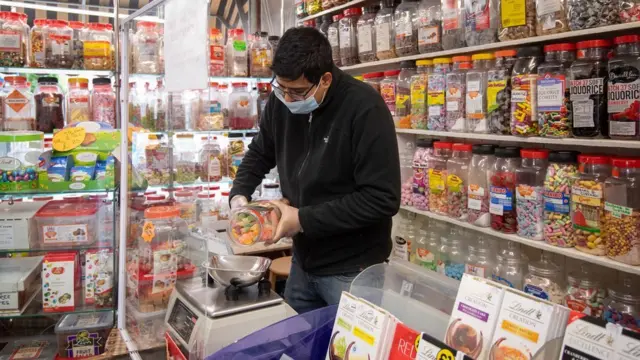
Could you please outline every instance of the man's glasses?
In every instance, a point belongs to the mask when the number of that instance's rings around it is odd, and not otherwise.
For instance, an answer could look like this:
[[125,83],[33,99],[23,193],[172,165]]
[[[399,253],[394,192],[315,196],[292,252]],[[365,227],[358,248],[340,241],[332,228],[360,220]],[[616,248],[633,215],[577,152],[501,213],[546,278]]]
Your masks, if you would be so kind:
[[314,84],[307,89],[295,89],[283,90],[274,79],[271,82],[273,91],[278,93],[284,98],[285,95],[289,96],[293,101],[300,101],[305,100],[310,91],[316,86]]

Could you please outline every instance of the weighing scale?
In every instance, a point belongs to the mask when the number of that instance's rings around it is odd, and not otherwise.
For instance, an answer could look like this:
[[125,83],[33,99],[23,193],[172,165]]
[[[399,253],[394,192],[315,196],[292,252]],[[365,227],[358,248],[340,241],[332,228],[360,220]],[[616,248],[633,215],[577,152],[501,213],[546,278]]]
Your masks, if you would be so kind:
[[269,282],[264,280],[254,285],[242,288],[226,287],[213,283],[209,277],[206,283],[200,278],[195,278],[177,283],[169,301],[165,322],[168,334],[178,345],[187,359],[203,359],[221,349],[253,332],[297,314],[284,300],[273,291]]

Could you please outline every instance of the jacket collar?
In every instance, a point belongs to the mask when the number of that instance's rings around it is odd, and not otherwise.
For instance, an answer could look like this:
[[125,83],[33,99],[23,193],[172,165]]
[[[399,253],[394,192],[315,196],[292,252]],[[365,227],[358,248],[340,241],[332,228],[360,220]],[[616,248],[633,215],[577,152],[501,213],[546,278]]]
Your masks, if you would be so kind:
[[343,72],[338,68],[334,65],[331,70],[332,78],[332,82],[322,102],[316,110],[317,111],[324,108],[328,104],[338,91],[339,85],[343,79]]

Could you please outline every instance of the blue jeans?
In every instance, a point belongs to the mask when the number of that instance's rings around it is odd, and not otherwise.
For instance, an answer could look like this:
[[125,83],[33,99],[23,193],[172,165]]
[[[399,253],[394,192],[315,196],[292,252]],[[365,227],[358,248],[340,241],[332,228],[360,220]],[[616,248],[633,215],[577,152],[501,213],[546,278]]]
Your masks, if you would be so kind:
[[286,301],[296,312],[300,314],[330,305],[339,304],[342,291],[348,291],[353,280],[359,273],[359,272],[330,276],[318,276],[307,273],[300,266],[294,254],[292,260],[290,273],[286,282],[286,286],[284,295]]

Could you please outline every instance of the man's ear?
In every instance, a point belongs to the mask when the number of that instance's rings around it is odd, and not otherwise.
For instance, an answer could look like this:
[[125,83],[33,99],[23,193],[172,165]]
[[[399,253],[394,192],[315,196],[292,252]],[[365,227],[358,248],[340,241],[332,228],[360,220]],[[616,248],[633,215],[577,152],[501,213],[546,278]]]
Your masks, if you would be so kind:
[[321,83],[322,87],[328,88],[330,85],[332,81],[332,75],[330,72],[326,72],[321,78]]

